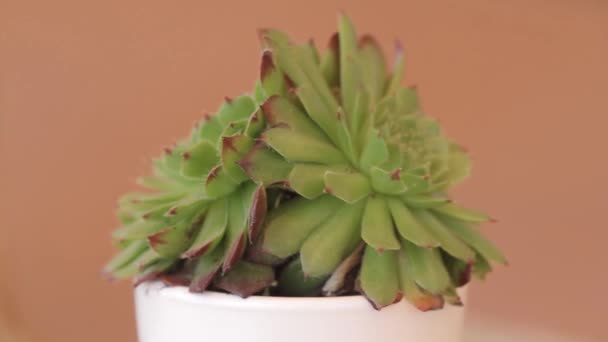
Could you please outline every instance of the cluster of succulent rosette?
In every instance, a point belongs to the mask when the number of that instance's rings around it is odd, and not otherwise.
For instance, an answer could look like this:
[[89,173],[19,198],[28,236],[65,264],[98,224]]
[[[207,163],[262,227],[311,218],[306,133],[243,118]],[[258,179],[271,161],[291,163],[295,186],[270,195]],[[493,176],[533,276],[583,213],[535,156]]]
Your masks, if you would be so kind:
[[349,18],[340,16],[338,31],[331,39],[328,47],[321,55],[312,43],[296,45],[284,34],[275,30],[260,30],[263,51],[260,76],[253,94],[226,100],[214,115],[206,115],[189,136],[154,160],[154,174],[140,179],[140,184],[150,191],[125,195],[119,202],[118,215],[123,225],[112,234],[121,251],[104,269],[113,278],[136,278],[136,283],[153,279],[188,286],[192,292],[222,290],[245,297],[254,294],[282,296],[330,296],[362,293],[378,309],[400,301],[403,296],[422,311],[442,308],[445,303],[461,305],[456,289],[468,283],[471,274],[483,278],[491,269],[490,262],[507,263],[498,249],[478,233],[477,225],[490,220],[485,214],[453,204],[446,195],[449,188],[470,174],[470,161],[462,148],[445,137],[437,122],[422,112],[415,88],[402,86],[403,54],[398,46],[394,67],[390,71],[378,43],[370,36],[357,37]]

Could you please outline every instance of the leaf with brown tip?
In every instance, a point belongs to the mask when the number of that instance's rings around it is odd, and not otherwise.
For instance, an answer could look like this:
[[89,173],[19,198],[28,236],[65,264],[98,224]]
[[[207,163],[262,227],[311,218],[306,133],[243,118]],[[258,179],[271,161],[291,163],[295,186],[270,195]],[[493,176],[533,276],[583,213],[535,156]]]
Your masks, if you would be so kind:
[[397,256],[395,251],[387,251],[380,253],[370,246],[367,245],[363,258],[360,274],[360,287],[363,293],[377,310],[397,302],[400,300],[402,295],[400,291],[397,263]]
[[240,259],[244,252],[247,242],[247,208],[245,208],[245,197],[247,197],[247,185],[243,185],[233,194],[228,199],[228,224],[226,232],[226,256],[222,268],[222,274],[226,273]]
[[247,229],[250,242],[253,242],[258,236],[267,213],[267,199],[265,187],[262,185],[258,185],[252,182],[248,182],[245,186],[243,198],[244,206],[247,216]]
[[219,242],[223,236],[228,222],[227,204],[225,199],[217,199],[211,206],[204,219],[201,230],[200,230],[190,247],[182,254],[182,258],[192,258],[204,254],[212,246],[214,242]]
[[270,50],[264,50],[262,57],[260,69],[260,77],[261,83],[265,91],[268,96],[279,95],[284,95],[287,90],[285,82],[285,77],[284,75],[275,64],[273,60],[272,51]]
[[271,149],[262,141],[257,141],[253,147],[238,163],[248,176],[251,179],[255,182],[267,186],[281,182],[286,180],[292,167],[285,159]]
[[211,250],[211,251],[199,257],[196,262],[193,272],[193,277],[189,288],[190,292],[202,292],[206,290],[220,269],[224,258],[224,246],[220,245]]
[[439,252],[437,248],[423,248],[415,245],[404,240],[402,243],[402,248],[405,252],[408,261],[408,265],[411,269],[411,274],[416,283],[422,288],[433,294],[441,294],[447,290],[451,285],[451,279],[444,265]]
[[398,254],[398,271],[401,288],[406,299],[421,311],[437,310],[443,308],[444,304],[444,301],[441,295],[433,295],[426,292],[419,287],[416,283],[413,272],[413,269],[410,264],[405,252],[401,250],[397,252]]
[[475,258],[475,252],[462,240],[454,234],[440,221],[432,214],[428,211],[423,209],[412,209],[412,213],[418,222],[422,224],[439,242],[442,249],[451,255],[468,263],[472,263]]
[[242,297],[245,298],[261,291],[271,285],[274,281],[274,273],[273,268],[269,266],[256,264],[245,261],[240,261],[228,272],[214,282],[215,286],[219,288]]

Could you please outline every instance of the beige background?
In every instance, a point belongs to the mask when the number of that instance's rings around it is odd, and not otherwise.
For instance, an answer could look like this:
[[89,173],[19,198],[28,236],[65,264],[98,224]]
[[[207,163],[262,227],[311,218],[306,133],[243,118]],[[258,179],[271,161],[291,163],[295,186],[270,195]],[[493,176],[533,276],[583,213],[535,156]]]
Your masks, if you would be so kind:
[[607,160],[608,90],[608,2],[600,0],[347,1],[164,1],[0,0],[0,262],[0,287],[3,294],[2,309],[37,341],[134,341],[134,327],[129,283],[112,285],[100,280],[99,269],[113,252],[108,236],[116,223],[113,214],[115,198],[132,187],[134,178],[149,169],[148,158],[186,132],[203,110],[214,110],[225,95],[235,95],[250,88],[257,74],[259,51],[255,28],[267,26],[281,27],[300,39],[315,37],[321,47],[334,29],[337,9],[347,10],[362,32],[374,32],[388,49],[394,37],[401,37],[408,51],[407,82],[418,85],[427,112],[441,119],[450,135],[468,147],[475,161],[475,177],[457,190],[457,197],[500,218],[500,223],[487,226],[487,234],[499,242],[510,257],[511,267],[498,269],[483,286],[475,285],[469,307],[472,317],[509,321],[513,324],[608,340],[608,284],[606,246],[608,239]]

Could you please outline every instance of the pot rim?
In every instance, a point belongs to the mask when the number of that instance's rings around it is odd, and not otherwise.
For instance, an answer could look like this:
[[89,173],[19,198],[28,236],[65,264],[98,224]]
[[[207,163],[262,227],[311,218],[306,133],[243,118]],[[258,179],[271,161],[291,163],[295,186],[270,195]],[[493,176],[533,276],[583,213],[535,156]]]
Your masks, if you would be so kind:
[[245,298],[231,294],[213,291],[206,291],[202,293],[190,293],[187,286],[171,285],[167,285],[160,281],[148,281],[137,286],[136,291],[141,291],[147,296],[152,295],[179,302],[184,302],[193,304],[226,308],[243,309],[253,309],[257,310],[267,308],[280,309],[288,311],[301,310],[319,311],[320,310],[336,311],[367,310],[374,310],[373,306],[369,303],[365,297],[361,295],[340,296],[332,297],[288,297],[266,296],[252,296]]

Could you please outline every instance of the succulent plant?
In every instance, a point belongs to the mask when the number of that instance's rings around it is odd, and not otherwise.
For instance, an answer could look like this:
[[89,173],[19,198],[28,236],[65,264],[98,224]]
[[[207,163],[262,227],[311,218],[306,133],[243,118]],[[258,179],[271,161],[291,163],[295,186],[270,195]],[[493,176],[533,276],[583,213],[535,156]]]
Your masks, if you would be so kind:
[[403,297],[423,311],[442,308],[445,302],[461,305],[456,289],[469,281],[471,273],[483,278],[491,269],[490,262],[507,263],[500,251],[478,233],[477,224],[492,220],[483,213],[456,205],[446,195],[450,187],[464,179],[470,173],[470,162],[463,148],[446,138],[436,121],[422,112],[415,89],[401,85],[404,64],[403,51],[398,45],[395,64],[390,72],[378,43],[370,36],[357,37],[349,18],[340,16],[338,32],[331,39],[328,49],[320,54],[312,43],[296,45],[285,34],[275,30],[259,30],[263,48],[260,77],[253,95],[226,101],[215,116],[207,115],[188,139],[177,144],[154,162],[154,175],[139,182],[156,192],[129,194],[119,201],[119,215],[123,224],[113,235],[122,250],[105,269],[116,278],[135,277],[139,281],[155,278],[187,285],[196,293],[210,286],[245,296],[267,289],[268,294],[296,296],[337,295],[359,291],[378,309],[397,302]]
[[[254,99],[249,96],[243,96],[233,99],[227,99],[215,115],[205,115],[202,121],[196,125],[190,137],[170,148],[165,148],[164,155],[154,161],[154,175],[139,179],[140,184],[154,191],[153,193],[130,193],[119,200],[119,216],[123,225],[112,234],[123,250],[105,267],[105,272],[115,278],[136,277],[136,283],[161,276],[167,281],[188,284],[193,292],[204,291],[215,279],[215,286],[239,294],[248,295],[268,286],[274,280],[273,269],[267,266],[251,264],[240,260],[248,241],[256,238],[267,210],[266,188],[249,180],[237,162],[253,146],[255,137],[263,127],[264,123]],[[272,177],[272,170],[268,171],[263,177]],[[239,279],[256,279],[246,282]]]

